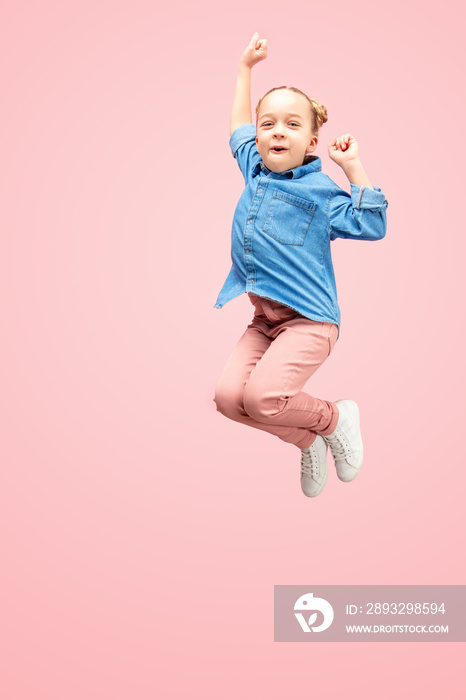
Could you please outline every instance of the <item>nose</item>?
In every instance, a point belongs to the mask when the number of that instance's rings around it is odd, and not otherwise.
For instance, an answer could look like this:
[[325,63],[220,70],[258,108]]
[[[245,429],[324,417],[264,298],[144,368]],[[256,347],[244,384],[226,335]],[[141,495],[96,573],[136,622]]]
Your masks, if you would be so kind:
[[284,128],[282,124],[278,122],[277,122],[274,127],[273,132],[275,136],[282,136],[284,133]]

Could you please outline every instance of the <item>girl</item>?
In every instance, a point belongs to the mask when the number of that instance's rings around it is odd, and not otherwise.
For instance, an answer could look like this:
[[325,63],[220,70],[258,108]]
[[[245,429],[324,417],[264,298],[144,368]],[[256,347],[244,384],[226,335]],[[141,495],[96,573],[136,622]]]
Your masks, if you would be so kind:
[[283,86],[269,90],[256,106],[256,127],[252,123],[250,100],[250,78],[252,66],[267,57],[267,43],[255,33],[240,62],[231,118],[230,147],[245,179],[245,188],[235,211],[232,232],[232,267],[216,302],[217,308],[246,291],[255,309],[253,319],[231,355],[216,386],[215,400],[218,411],[231,419],[273,434],[301,449],[301,487],[307,497],[320,495],[327,480],[326,450],[330,446],[339,479],[353,481],[362,466],[363,452],[357,403],[349,399],[333,402],[313,397],[302,391],[303,386],[330,354],[339,335],[340,316],[329,242],[337,237],[376,240],[383,238],[386,231],[386,200],[380,189],[372,186],[359,158],[357,141],[349,134],[333,139],[328,147],[329,157],[342,167],[350,183],[351,195],[339,188],[321,169],[321,159],[313,154],[317,146],[319,127],[328,120],[326,108],[297,89]]

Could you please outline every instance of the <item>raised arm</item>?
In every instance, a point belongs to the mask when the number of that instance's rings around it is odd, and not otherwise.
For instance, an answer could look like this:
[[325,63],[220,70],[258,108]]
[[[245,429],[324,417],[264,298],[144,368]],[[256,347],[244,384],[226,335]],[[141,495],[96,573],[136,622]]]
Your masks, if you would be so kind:
[[248,46],[241,57],[231,115],[230,128],[230,136],[234,130],[243,124],[252,121],[251,102],[251,70],[254,65],[267,57],[267,40],[259,38],[257,31],[253,36]]

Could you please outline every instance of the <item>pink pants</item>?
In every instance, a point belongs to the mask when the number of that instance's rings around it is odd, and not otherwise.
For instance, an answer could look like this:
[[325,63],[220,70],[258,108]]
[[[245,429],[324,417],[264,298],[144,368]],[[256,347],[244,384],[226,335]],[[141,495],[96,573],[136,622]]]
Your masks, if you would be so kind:
[[313,397],[302,391],[303,386],[331,353],[338,337],[338,325],[327,322],[313,321],[302,316],[292,309],[272,301],[250,294],[250,298],[255,307],[254,318],[234,349],[217,383],[214,401],[219,412],[234,420],[270,433],[302,449],[311,446],[317,434],[326,435],[333,432],[338,422],[338,408],[334,403]]

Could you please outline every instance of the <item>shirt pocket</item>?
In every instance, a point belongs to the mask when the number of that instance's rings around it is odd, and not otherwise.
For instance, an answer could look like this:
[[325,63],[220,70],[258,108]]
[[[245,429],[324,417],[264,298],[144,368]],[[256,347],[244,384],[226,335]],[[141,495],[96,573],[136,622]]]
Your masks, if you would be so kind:
[[283,244],[294,245],[303,245],[308,230],[311,223],[316,206],[316,204],[295,195],[279,190],[274,190],[273,195],[266,214],[263,225],[263,231],[276,240]]

